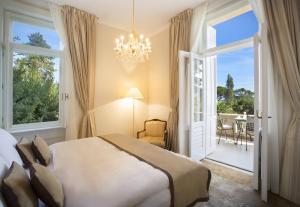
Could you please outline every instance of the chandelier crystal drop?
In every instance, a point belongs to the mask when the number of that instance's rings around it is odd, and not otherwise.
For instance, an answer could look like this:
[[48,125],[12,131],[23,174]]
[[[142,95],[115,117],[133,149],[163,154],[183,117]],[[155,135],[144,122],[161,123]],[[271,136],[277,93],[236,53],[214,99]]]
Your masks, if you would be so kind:
[[148,59],[151,52],[151,44],[149,39],[144,37],[143,33],[139,35],[136,31],[135,26],[135,0],[133,0],[133,4],[132,25],[132,31],[129,35],[128,39],[126,40],[124,36],[121,36],[115,40],[115,47],[114,49],[118,57],[121,61],[126,67],[134,68],[139,62],[142,62]]

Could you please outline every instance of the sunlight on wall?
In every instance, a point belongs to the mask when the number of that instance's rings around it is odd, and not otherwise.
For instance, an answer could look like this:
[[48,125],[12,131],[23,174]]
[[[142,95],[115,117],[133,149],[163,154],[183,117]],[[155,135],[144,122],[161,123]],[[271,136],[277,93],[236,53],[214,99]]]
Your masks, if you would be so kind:
[[96,71],[95,80],[95,113],[97,134],[117,133],[131,135],[133,134],[132,125],[132,99],[125,98],[129,88],[136,87],[140,90],[144,97],[144,99],[135,101],[135,130],[134,135],[136,135],[136,131],[142,129],[144,121],[148,118],[148,72],[147,63],[137,65],[134,71],[127,71],[116,57],[114,49],[115,44],[114,38],[125,32],[105,25],[97,24],[97,31]]

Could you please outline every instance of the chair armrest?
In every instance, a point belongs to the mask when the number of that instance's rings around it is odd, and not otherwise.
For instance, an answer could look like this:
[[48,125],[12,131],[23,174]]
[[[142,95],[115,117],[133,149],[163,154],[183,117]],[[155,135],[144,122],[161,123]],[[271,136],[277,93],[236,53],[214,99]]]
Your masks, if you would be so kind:
[[137,132],[137,138],[140,138],[145,137],[146,133],[145,134],[145,130],[141,130]]

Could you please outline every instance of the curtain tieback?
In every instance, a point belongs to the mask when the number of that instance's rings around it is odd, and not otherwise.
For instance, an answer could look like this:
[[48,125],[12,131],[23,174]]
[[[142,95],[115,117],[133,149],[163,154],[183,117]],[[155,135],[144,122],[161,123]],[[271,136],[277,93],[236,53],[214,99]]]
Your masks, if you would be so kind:
[[95,109],[89,109],[91,110],[87,110],[84,112],[85,116],[88,116],[94,113],[95,111]]

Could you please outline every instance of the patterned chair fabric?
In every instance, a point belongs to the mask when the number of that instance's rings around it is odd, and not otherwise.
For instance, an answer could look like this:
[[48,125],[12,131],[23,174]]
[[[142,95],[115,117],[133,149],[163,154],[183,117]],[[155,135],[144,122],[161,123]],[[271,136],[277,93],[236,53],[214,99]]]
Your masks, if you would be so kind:
[[150,120],[146,120],[144,123],[144,130],[138,132],[136,137],[142,141],[150,143],[160,147],[165,148],[166,141],[167,137],[167,122],[162,120],[157,119],[154,119]]

